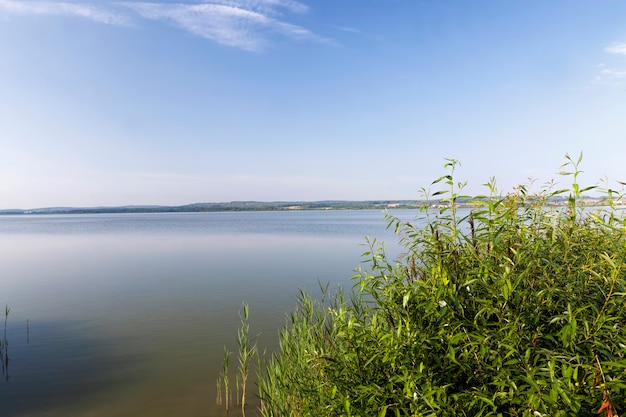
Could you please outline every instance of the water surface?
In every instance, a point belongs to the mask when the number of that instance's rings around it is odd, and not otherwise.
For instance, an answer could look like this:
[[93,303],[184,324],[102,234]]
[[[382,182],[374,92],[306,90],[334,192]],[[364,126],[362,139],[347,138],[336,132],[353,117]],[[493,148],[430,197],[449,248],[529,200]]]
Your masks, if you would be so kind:
[[[224,344],[234,351],[241,302],[250,304],[252,334],[260,333],[259,345],[274,347],[278,330],[292,307],[299,287],[316,293],[319,282],[350,287],[354,268],[360,263],[366,236],[377,237],[393,248],[396,237],[386,229],[381,211],[306,211],[298,212],[267,212],[0,216],[0,306],[9,305],[9,367],[0,384],[0,406],[2,416],[153,416],[220,416],[225,413],[215,405],[215,381],[220,369]],[[416,213],[400,210],[393,213],[409,220]]]

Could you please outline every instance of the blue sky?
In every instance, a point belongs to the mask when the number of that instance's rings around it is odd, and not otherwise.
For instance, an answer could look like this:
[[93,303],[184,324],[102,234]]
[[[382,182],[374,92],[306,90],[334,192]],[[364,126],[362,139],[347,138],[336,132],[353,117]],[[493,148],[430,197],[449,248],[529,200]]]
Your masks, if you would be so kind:
[[459,179],[467,180],[469,193],[483,193],[485,182],[494,175],[503,192],[534,177],[538,186],[555,177],[566,152],[576,155],[583,150],[583,182],[594,184],[605,175],[610,180],[626,180],[626,3],[622,0],[423,0],[294,0],[64,1],[0,0],[0,208],[139,204],[179,204],[238,200],[419,199],[419,190],[443,173],[444,158],[460,159]]

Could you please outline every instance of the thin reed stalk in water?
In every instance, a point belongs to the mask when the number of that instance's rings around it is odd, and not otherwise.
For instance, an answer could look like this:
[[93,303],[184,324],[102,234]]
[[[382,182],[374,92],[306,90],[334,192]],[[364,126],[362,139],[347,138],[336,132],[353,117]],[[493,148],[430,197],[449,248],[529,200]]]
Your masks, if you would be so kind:
[[229,409],[230,392],[229,391],[229,361],[230,353],[225,346],[224,351],[223,366],[222,377],[222,381],[224,388],[224,403],[226,412],[228,413]]
[[237,374],[235,376],[235,384],[236,390],[235,392],[236,396],[235,397],[237,402],[239,400],[240,396],[240,386],[241,388],[240,376],[241,375]]
[[257,350],[256,359],[256,367],[255,371],[258,382],[259,391],[260,407],[261,415],[264,415],[265,403],[261,394],[260,396],[261,389],[263,385],[263,380],[261,376],[262,375],[262,371],[264,364],[263,359],[267,356],[267,352],[265,349],[260,355]]
[[7,307],[9,306],[5,306],[5,316],[4,333],[4,339],[6,343],[7,337],[7,327],[8,315],[10,311],[11,310]]
[[241,316],[241,325],[238,331],[239,363],[239,371],[241,386],[241,404],[242,414],[245,414],[246,395],[247,381],[249,373],[251,360],[254,358],[256,351],[256,342],[249,339],[249,325],[248,321],[249,317],[249,312],[248,305],[244,303],[243,306],[243,316]]
[[222,399],[222,381],[221,377],[222,376],[218,377],[216,384],[216,403],[219,407],[220,406],[223,404]]
[[8,380],[8,364],[9,360],[8,355],[8,346],[7,333],[8,317],[10,310],[6,305],[5,307],[5,314],[4,329],[4,333],[2,341],[0,341],[0,360],[2,363],[3,374],[6,375],[6,379]]

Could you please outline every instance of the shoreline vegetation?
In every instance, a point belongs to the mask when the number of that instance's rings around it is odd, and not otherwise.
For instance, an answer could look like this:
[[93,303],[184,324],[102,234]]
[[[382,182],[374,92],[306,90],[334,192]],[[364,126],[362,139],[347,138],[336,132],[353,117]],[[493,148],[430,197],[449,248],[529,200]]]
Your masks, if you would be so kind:
[[[246,346],[254,346],[260,415],[264,417],[355,416],[395,417],[399,416],[550,417],[585,416],[618,417],[626,403],[626,216],[616,203],[623,201],[625,182],[616,190],[607,186],[582,187],[579,183],[581,155],[577,160],[567,156],[559,174],[573,180],[569,189],[544,189],[533,195],[524,184],[503,196],[496,187],[494,178],[487,185],[490,194],[470,212],[457,212],[465,183],[455,181],[456,160],[446,160],[447,173],[430,184],[440,189],[424,196],[442,198],[437,204],[422,205],[418,217],[426,222],[420,228],[387,212],[387,226],[396,232],[404,252],[394,259],[387,258],[383,244],[369,240],[363,267],[357,269],[351,291],[322,289],[321,299],[300,291],[296,306],[278,336],[278,350],[261,355],[254,338]],[[602,205],[590,208],[582,194],[593,189],[605,195]],[[248,333],[246,308],[239,334],[239,346]],[[217,382],[228,392],[230,383],[223,378]],[[554,196],[566,196],[561,205],[553,204]],[[246,368],[251,351],[244,348]]]
[[[211,212],[269,211],[356,210],[394,210],[399,209],[444,208],[449,205],[445,200],[429,200],[369,200],[359,201],[337,200],[311,201],[276,201],[272,202],[254,201],[241,201],[210,203],[199,203],[177,206],[162,206],[158,205],[144,206],[139,205],[127,206],[95,207],[55,207],[28,209],[0,209],[0,215],[32,215],[55,214],[100,214],[133,213],[178,213]],[[487,197],[466,198],[458,198],[455,202],[456,208],[477,208],[483,205],[487,201]],[[606,205],[606,197],[587,197],[581,196],[580,203],[588,207],[597,207]],[[546,205],[555,207],[567,205],[568,199],[562,196],[553,196],[546,201]],[[619,200],[612,203],[617,206],[626,206],[626,201]]]

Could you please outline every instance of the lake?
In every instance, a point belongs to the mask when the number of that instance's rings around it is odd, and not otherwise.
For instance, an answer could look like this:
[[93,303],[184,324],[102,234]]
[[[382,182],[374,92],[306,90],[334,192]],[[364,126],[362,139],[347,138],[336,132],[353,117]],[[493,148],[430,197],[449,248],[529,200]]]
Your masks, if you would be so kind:
[[[383,240],[394,255],[397,251],[395,235],[386,229],[382,211],[310,211],[211,213],[0,216],[0,307],[10,306],[7,331],[9,365],[0,382],[0,415],[13,417],[100,416],[131,417],[224,416],[224,410],[216,406],[215,381],[221,369],[224,345],[234,352],[242,302],[249,303],[251,334],[259,334],[259,346],[271,349],[300,288],[319,294],[319,282],[350,288],[355,267],[361,263],[366,235]],[[400,210],[391,212],[402,218],[413,219],[417,212]]]

